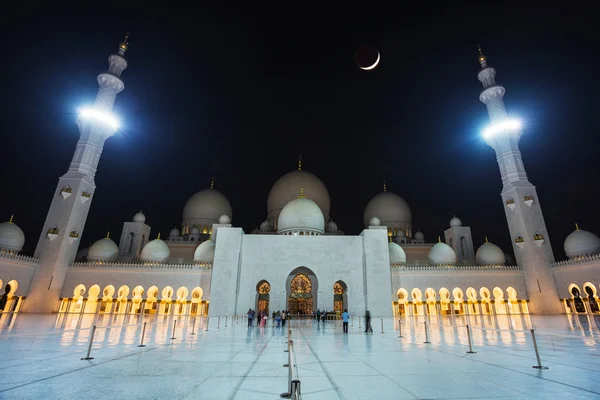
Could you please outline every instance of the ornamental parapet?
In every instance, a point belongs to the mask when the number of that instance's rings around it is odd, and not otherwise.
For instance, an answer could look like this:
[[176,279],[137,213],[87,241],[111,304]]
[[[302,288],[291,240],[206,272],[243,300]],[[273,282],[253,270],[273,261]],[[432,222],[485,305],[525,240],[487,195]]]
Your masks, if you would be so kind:
[[595,255],[591,255],[574,257],[568,260],[561,261],[550,263],[550,268],[556,268],[566,266],[579,265],[583,265],[591,263],[596,263],[600,262],[600,253]]
[[400,243],[402,244],[398,244],[402,247],[432,247],[436,244],[434,243]]
[[466,264],[459,263],[455,264],[430,264],[425,261],[421,263],[401,264],[392,264],[391,266],[392,270],[400,272],[428,271],[433,272],[458,272],[462,271],[493,272],[520,271],[523,269],[517,265],[488,265]]
[[5,251],[3,250],[1,251],[0,252],[0,259],[4,259],[22,261],[33,264],[37,264],[40,260],[38,258],[21,255],[13,253],[9,251]]
[[208,270],[212,269],[212,264],[208,263],[203,263],[202,265],[186,264],[161,263],[129,262],[115,262],[93,261],[89,261],[87,262],[75,262],[69,265],[72,268],[89,268],[108,269],[117,268],[134,269],[138,268],[143,269],[148,269],[183,270]]

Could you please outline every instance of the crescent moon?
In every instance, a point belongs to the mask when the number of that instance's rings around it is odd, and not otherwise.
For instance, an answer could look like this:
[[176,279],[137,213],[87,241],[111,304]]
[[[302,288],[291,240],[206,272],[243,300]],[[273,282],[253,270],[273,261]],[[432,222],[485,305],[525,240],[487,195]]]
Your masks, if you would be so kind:
[[380,60],[380,54],[378,51],[378,55],[376,60],[374,64],[368,67],[359,67],[363,70],[371,70],[375,68],[378,64]]

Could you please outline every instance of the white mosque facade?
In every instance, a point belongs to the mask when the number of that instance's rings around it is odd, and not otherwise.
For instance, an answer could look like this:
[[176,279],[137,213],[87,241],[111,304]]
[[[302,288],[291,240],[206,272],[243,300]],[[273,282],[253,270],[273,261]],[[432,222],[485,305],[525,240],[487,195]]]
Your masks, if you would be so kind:
[[484,87],[479,97],[488,109],[493,134],[487,134],[486,141],[496,152],[503,184],[501,207],[505,209],[515,260],[493,243],[474,244],[470,228],[457,217],[452,218],[442,237],[428,243],[421,232],[413,230],[411,209],[403,199],[385,188],[368,203],[363,214],[364,230],[358,235],[345,235],[330,217],[330,197],[324,182],[298,164],[298,168],[276,180],[268,196],[266,218],[255,231],[247,233],[233,223],[233,213],[228,199],[212,186],[193,195],[184,206],[180,230],[174,227],[167,237],[154,236],[143,212],[136,213],[130,222],[124,222],[118,245],[108,236],[79,251],[81,235],[95,191],[94,177],[104,142],[116,131],[109,118],[117,94],[125,88],[120,76],[127,66],[124,55],[129,45],[124,41],[109,59],[109,71],[98,76],[100,88],[93,109],[77,121],[82,135],[67,173],[60,178],[33,257],[20,255],[26,237],[13,220],[0,224],[0,310],[3,316],[11,313],[170,314],[220,316],[242,314],[250,308],[269,311],[286,309],[296,313],[309,314],[316,310],[338,311],[347,308],[357,316],[368,310],[375,316],[410,315],[599,313],[597,289],[600,285],[600,237],[578,228],[565,239],[564,246],[568,260],[555,262],[535,187],[527,180],[518,145],[521,129],[510,124],[503,102],[504,88],[495,83],[495,71],[480,52],[481,69],[478,76]]

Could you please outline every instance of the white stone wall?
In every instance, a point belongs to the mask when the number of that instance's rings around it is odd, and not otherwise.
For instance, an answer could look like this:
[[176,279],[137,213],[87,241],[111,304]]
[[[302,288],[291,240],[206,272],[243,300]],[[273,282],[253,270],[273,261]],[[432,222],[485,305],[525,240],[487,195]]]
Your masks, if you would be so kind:
[[37,266],[38,260],[34,258],[19,255],[13,256],[4,254],[0,254],[0,279],[2,282],[2,287],[0,287],[0,293],[4,293],[4,288],[8,282],[16,279],[18,286],[14,296],[26,296],[30,285],[31,280]]
[[583,297],[588,297],[583,288],[585,283],[589,282],[593,284],[597,291],[597,296],[600,289],[600,256],[594,256],[590,257],[585,257],[578,260],[571,260],[554,263],[552,269],[555,279],[558,292],[561,299],[573,297],[569,290],[569,286],[573,283],[579,287]]
[[238,228],[221,228],[217,239],[211,287],[211,298],[210,315],[214,316],[245,312],[250,308],[256,308],[256,286],[262,280],[266,280],[271,286],[270,299],[270,310],[279,310],[287,308],[287,294],[290,274],[299,267],[305,267],[312,271],[317,279],[311,284],[318,287],[314,308],[333,310],[333,284],[341,279],[347,286],[348,307],[352,313],[362,315],[365,310],[365,280],[370,295],[369,302],[373,315],[391,315],[389,256],[387,248],[387,235],[385,229],[374,232],[365,231],[362,236],[297,236],[275,235],[246,235]]

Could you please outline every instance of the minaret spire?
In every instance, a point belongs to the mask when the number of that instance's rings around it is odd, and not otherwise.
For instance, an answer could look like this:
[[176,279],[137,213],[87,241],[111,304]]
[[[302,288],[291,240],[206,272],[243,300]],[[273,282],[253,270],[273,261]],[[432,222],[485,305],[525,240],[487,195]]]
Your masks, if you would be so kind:
[[[77,240],[70,241],[69,232],[83,232],[84,227],[96,187],[94,179],[105,141],[116,133],[118,127],[111,112],[118,93],[125,88],[120,76],[127,67],[127,62],[123,56],[128,48],[128,35],[125,39],[119,46],[117,53],[110,55],[108,72],[99,73],[97,79],[99,87],[93,106],[81,110],[77,123],[80,133],[73,157],[67,172],[59,180],[34,255],[40,260],[30,284],[27,299],[23,306],[23,312],[52,312],[56,311],[69,264],[74,261],[78,246]],[[64,197],[60,194],[68,190],[71,196]],[[53,237],[50,241],[50,231]]]
[[[483,133],[484,140],[495,151],[503,186],[501,195],[516,258],[518,265],[522,267],[531,310],[535,314],[557,314],[563,312],[552,271],[549,264],[555,261],[540,204],[535,187],[528,181],[519,147],[519,140],[523,132],[519,122],[509,117],[504,104],[503,97],[506,91],[504,87],[495,82],[496,70],[487,63],[487,59],[478,46],[478,60],[481,66],[478,77],[484,88],[478,99],[486,105],[491,124]],[[541,237],[545,238],[541,245],[536,244],[536,238]]]

